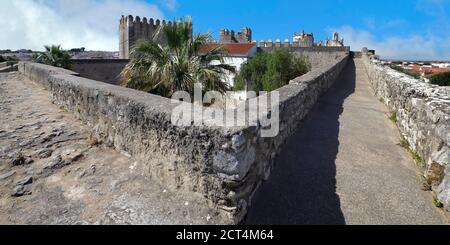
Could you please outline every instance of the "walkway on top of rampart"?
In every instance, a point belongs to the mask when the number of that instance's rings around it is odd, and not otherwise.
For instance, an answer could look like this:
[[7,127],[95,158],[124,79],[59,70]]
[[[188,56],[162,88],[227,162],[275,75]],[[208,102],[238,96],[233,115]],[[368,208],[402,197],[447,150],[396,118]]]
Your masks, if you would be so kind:
[[248,224],[445,224],[447,221],[441,210],[434,208],[432,194],[421,190],[420,172],[406,149],[399,146],[400,134],[394,123],[388,120],[388,109],[377,100],[370,88],[368,77],[361,59],[353,59],[347,66],[334,86],[321,98],[304,123],[303,128],[291,137],[277,159],[275,168],[269,180],[263,185],[253,201],[247,220]]

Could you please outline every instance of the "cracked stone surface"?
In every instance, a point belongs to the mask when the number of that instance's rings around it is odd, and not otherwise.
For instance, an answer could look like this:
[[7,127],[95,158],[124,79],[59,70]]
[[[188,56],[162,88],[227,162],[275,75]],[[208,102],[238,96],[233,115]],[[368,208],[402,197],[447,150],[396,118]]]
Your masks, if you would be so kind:
[[[227,219],[199,198],[189,193],[177,193],[168,191],[145,174],[145,166],[129,157],[103,145],[98,145],[91,141],[88,128],[70,114],[52,104],[49,93],[38,84],[28,80],[17,73],[0,73],[0,149],[0,224],[218,224]],[[18,158],[23,160],[20,165],[12,165],[13,161]],[[20,192],[17,196],[12,195],[15,190]]]

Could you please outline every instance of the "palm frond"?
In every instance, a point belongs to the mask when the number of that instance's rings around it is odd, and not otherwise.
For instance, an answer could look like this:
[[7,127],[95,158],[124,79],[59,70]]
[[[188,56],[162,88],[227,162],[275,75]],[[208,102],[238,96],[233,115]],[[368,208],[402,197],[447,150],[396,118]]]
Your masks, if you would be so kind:
[[[235,72],[234,67],[224,64],[225,51],[220,47],[201,54],[202,47],[210,42],[212,36],[208,33],[192,35],[192,23],[190,19],[186,19],[181,21],[159,28],[151,41],[140,40],[132,49],[130,62],[122,72],[122,85],[169,97],[174,93],[178,91],[186,91],[193,94],[194,86],[195,83],[202,83],[206,90],[216,90],[223,93],[230,89],[224,78],[227,74]],[[164,32],[167,45],[159,45],[158,39],[161,32]]]

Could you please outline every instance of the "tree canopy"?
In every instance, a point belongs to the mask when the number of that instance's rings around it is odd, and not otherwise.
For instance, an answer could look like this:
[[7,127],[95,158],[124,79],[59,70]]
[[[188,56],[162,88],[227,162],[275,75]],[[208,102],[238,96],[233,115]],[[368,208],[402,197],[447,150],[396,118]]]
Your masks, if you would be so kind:
[[[202,51],[202,48],[210,42],[211,38],[207,33],[192,35],[192,25],[190,19],[187,19],[170,26],[168,25],[161,28],[155,34],[152,40],[139,40],[130,53],[131,57],[130,63],[126,66],[122,73],[122,82],[124,86],[156,94],[167,97],[171,97],[176,91],[185,91],[193,94],[195,83],[202,83],[204,91],[216,91],[224,93],[230,89],[228,84],[225,81],[225,76],[230,72],[234,72],[235,68],[224,63],[224,59],[225,51],[220,47],[207,51]],[[161,45],[157,40],[161,31],[164,32],[167,41],[167,45]]]
[[311,68],[311,66],[304,57],[297,56],[285,49],[278,49],[271,53],[258,53],[249,61],[243,64],[239,73],[235,79],[235,90],[243,90],[247,87],[248,90],[257,91],[264,91],[268,92],[273,91],[287,84],[291,80],[307,73]]
[[32,58],[35,62],[53,66],[67,69],[71,69],[72,65],[71,57],[68,51],[62,49],[60,45],[52,45],[48,46],[45,46],[45,51],[42,53],[37,53],[33,54]]
[[430,78],[430,82],[435,85],[444,86],[450,86],[450,72],[444,72],[446,73],[441,73],[434,75]]

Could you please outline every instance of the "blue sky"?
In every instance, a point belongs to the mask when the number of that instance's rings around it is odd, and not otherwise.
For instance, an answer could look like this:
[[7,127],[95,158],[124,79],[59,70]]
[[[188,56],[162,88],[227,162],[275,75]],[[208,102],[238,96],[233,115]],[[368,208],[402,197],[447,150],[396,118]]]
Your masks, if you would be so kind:
[[412,59],[441,59],[450,60],[450,0],[307,0],[170,0],[0,0],[0,28],[4,35],[0,35],[0,49],[16,49],[21,48],[42,49],[43,45],[51,43],[62,44],[64,48],[83,47],[92,50],[118,50],[117,26],[120,15],[128,14],[173,20],[186,16],[193,16],[195,32],[203,32],[209,31],[217,37],[220,27],[238,30],[245,26],[252,27],[255,40],[268,39],[292,39],[293,33],[303,30],[314,33],[317,40],[322,40],[331,35],[333,31],[338,31],[352,49],[357,50],[364,46],[375,49],[384,57]]
[[450,1],[446,0],[316,0],[303,1],[283,0],[274,1],[236,0],[218,0],[214,1],[202,0],[178,0],[177,5],[172,3],[165,13],[168,18],[174,18],[185,15],[193,16],[196,31],[212,31],[216,36],[221,26],[232,29],[239,29],[244,26],[252,27],[255,40],[268,39],[292,39],[292,33],[303,30],[314,33],[317,40],[323,40],[334,31],[339,31],[345,40],[356,49],[366,46],[371,46],[379,51],[383,56],[413,58],[435,58],[450,59]]

